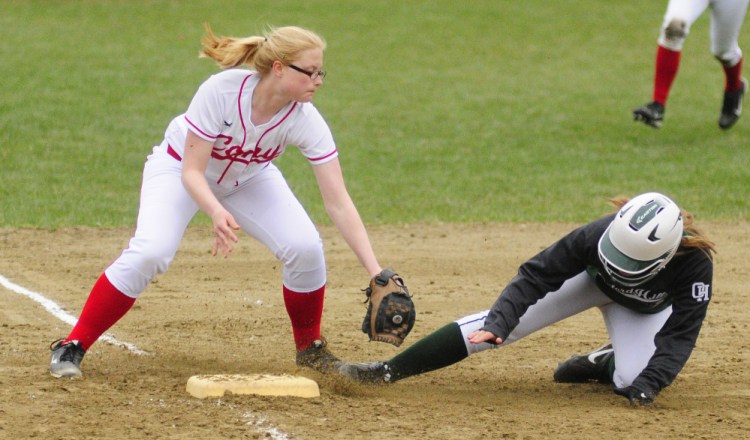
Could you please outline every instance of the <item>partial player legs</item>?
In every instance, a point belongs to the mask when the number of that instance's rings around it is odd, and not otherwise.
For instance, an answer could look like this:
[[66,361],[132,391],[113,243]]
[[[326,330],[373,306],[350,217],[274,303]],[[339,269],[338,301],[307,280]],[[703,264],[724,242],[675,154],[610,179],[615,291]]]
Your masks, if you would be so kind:
[[743,56],[738,42],[742,26],[744,22],[748,6],[749,0],[721,0],[719,1],[714,1],[711,5],[710,38],[710,49],[712,54],[723,64],[727,66],[735,66]]
[[582,383],[590,381],[596,381],[600,383],[607,384],[612,383],[612,375],[614,368],[614,351],[611,344],[607,344],[588,353],[581,355],[575,355],[563,363],[559,364],[553,375],[554,381],[562,383]]
[[145,164],[140,197],[140,202],[135,234],[129,242],[128,248],[107,268],[105,272],[110,281],[118,290],[136,299],[157,274],[166,272],[177,251],[185,230],[199,208],[181,183],[181,164],[166,153],[152,153]]
[[275,166],[269,165],[263,173],[239,184],[238,188],[222,198],[222,202],[244,231],[264,244],[283,265],[283,283],[281,287],[286,309],[290,319],[296,350],[296,364],[327,373],[335,371],[342,362],[327,349],[327,343],[321,334],[321,326],[325,292],[326,268],[322,241],[315,226],[279,171]]
[[358,364],[345,364],[338,370],[341,374],[356,380],[372,383],[391,383],[415,375],[433,371],[456,363],[466,358],[469,354],[466,349],[464,336],[458,322],[452,322],[432,332],[386,362],[377,362]]
[[[83,355],[97,339],[128,312],[136,299],[156,274],[166,270],[176,251],[186,226],[198,208],[184,189],[181,182],[179,162],[164,153],[161,157],[155,153],[150,156],[145,166],[136,232],[128,247],[105,271],[92,288],[79,318],[71,333],[52,352],[50,372],[57,377],[76,375],[71,366],[79,367]],[[76,351],[70,354],[71,347],[80,347],[80,354]],[[72,346],[71,341],[78,341]]]
[[[456,363],[473,354],[499,346],[490,343],[472,344],[467,340],[467,335],[483,327],[488,310],[463,317],[431,333],[388,361],[359,364],[346,364],[339,372],[353,379],[362,381],[379,383],[396,381],[410,376],[435,370]],[[582,272],[564,283],[558,291],[552,292],[529,308],[515,328],[501,346],[512,343],[540,329],[590,308],[608,304],[612,301],[599,290],[587,273]]]
[[737,121],[742,113],[742,109],[744,96],[747,90],[748,83],[746,79],[742,78],[743,57],[736,64],[731,65],[727,62],[722,62],[722,67],[726,77],[721,113],[718,121],[719,127],[726,130],[732,127]]
[[633,111],[633,117],[635,121],[640,121],[654,128],[660,128],[664,119],[665,111],[665,107],[672,84],[677,74],[680,62],[681,51],[671,50],[659,45],[657,48],[652,101]]
[[651,101],[643,106],[635,109],[632,113],[634,120],[642,122],[647,125],[657,129],[662,126],[665,113],[665,109],[664,105],[656,101]]
[[667,100],[680,63],[680,53],[692,25],[705,10],[710,7],[711,14],[710,29],[711,52],[723,65],[727,80],[724,93],[719,123],[720,128],[725,129],[731,128],[737,121],[741,113],[742,103],[746,88],[741,79],[742,52],[738,44],[739,35],[750,0],[724,0],[720,1],[698,0],[670,0],[662,24],[658,40],[658,46],[655,67],[654,85],[652,101],[632,111],[633,119],[655,128],[660,128],[663,122]]
[[87,350],[95,343],[97,339],[129,311],[136,300],[122,293],[112,285],[106,275],[102,274],[93,287],[84,306],[80,316],[69,336],[65,340],[65,342],[76,340],[80,342],[83,349]]
[[324,286],[312,292],[307,293],[295,292],[283,285],[283,294],[285,306],[291,322],[296,347],[298,351],[306,350],[315,340],[321,340],[321,324],[325,290]]
[[730,129],[737,121],[742,111],[743,98],[747,88],[747,81],[742,78],[743,55],[738,43],[739,35],[748,7],[749,0],[726,0],[711,4],[711,52],[721,64],[726,78],[721,112],[718,123],[721,129]]
[[654,86],[653,90],[652,101],[665,106],[673,83],[678,72],[681,59],[681,51],[671,50],[662,46],[658,46],[656,58],[654,78]]
[[724,93],[722,108],[718,122],[720,128],[725,130],[731,128],[736,123],[740,116],[742,111],[743,99],[747,89],[748,84],[747,80],[743,78],[740,82],[740,87],[735,90],[726,90]]
[[62,378],[73,378],[82,376],[80,365],[86,351],[81,346],[80,341],[72,341],[66,342],[62,340],[57,340],[50,345],[51,354],[50,367],[50,372],[53,377]]
[[246,233],[263,243],[283,265],[283,285],[293,292],[313,292],[326,284],[326,268],[322,241],[314,224],[276,167],[269,165],[263,173],[241,184],[237,190],[227,195],[222,199],[222,203]]
[[615,303],[613,303],[601,308],[602,313],[614,351],[615,369],[613,375],[613,382],[616,387],[625,387],[631,385],[633,381],[646,367],[655,350],[654,338],[671,314],[671,307],[654,314],[644,314],[635,312]]
[[80,364],[85,353],[95,341],[129,311],[136,299],[125,295],[114,287],[103,273],[95,284],[73,329],[66,339],[58,341],[51,346],[50,373],[55,377],[74,377],[81,376]]
[[314,369],[322,373],[330,373],[338,371],[344,363],[332,353],[328,350],[326,340],[321,338],[314,341],[305,349],[297,351],[296,360],[297,365]]
[[600,291],[591,278],[586,272],[582,272],[569,279],[556,291],[549,293],[535,304],[531,306],[521,318],[518,324],[503,342],[503,346],[513,343],[541,329],[594,307],[598,307],[611,303],[610,299]]
[[670,0],[662,22],[657,43],[657,50],[655,61],[652,100],[642,106],[633,110],[632,115],[634,119],[654,128],[660,128],[663,123],[667,101],[679,68],[682,48],[685,41],[695,20],[705,11],[709,4],[709,0]]
[[314,341],[321,341],[321,322],[326,279],[326,269],[322,241],[314,224],[291,190],[281,174],[272,164],[263,173],[239,185],[238,189],[225,196],[222,201],[244,231],[264,244],[283,265],[283,283],[282,288],[285,305],[291,321],[297,351],[309,349]]
[[611,342],[597,349],[582,355],[575,355],[559,365],[553,376],[557,382],[572,383],[595,381],[606,384],[612,383],[617,387],[629,386],[647,365],[655,350],[654,338],[671,314],[671,307],[654,314],[645,314],[635,312],[615,303],[600,307]]

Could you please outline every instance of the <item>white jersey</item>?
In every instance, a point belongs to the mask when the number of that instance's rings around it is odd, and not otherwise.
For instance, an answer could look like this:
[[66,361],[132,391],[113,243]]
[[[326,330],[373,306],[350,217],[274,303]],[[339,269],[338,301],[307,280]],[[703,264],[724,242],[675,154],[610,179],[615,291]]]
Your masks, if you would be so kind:
[[165,133],[165,142],[159,147],[178,159],[183,157],[187,130],[206,140],[214,142],[212,153],[206,169],[206,177],[209,183],[228,188],[257,174],[284,151],[287,145],[295,145],[312,164],[322,164],[334,159],[338,154],[330,129],[316,108],[310,103],[291,102],[266,123],[256,126],[251,123],[252,94],[261,77],[254,72],[242,69],[229,69],[213,75],[200,86],[186,112],[172,120]]

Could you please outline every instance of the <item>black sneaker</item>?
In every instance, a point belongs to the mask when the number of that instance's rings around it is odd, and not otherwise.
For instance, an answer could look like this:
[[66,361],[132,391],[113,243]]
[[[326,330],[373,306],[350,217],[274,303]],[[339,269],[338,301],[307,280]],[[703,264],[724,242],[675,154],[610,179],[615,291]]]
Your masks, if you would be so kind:
[[665,107],[661,104],[655,101],[653,101],[633,111],[633,117],[635,121],[640,121],[652,127],[657,128],[661,127],[665,112]]
[[322,373],[330,373],[336,371],[342,362],[326,348],[327,346],[325,339],[314,340],[309,348],[296,352],[296,365],[301,366],[308,367],[316,370]]
[[391,377],[390,368],[385,362],[353,363],[344,362],[339,365],[338,370],[340,374],[348,378],[362,383],[379,384],[387,383],[391,382]]
[[85,351],[78,340],[74,340],[63,344],[63,338],[53,342],[50,346],[51,353],[50,372],[53,377],[78,377],[82,376],[80,365],[85,353]]
[[743,98],[747,88],[747,79],[743,78],[741,81],[741,88],[735,91],[728,91],[724,93],[723,103],[720,117],[718,121],[720,128],[725,129],[725,130],[730,128],[736,123],[740,116],[742,111]]
[[553,377],[556,382],[567,383],[581,383],[591,381],[596,381],[600,383],[607,384],[612,383],[610,371],[610,363],[613,359],[614,355],[614,351],[610,343],[589,353],[581,355],[575,355],[568,360],[558,365]]

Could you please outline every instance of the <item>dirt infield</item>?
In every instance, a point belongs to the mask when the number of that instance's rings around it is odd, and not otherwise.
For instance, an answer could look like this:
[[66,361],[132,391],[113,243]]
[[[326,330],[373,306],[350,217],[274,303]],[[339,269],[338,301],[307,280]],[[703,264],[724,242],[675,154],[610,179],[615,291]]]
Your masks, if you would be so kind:
[[[592,310],[542,331],[504,349],[485,352],[446,369],[385,386],[369,387],[329,378],[295,366],[291,332],[280,292],[280,267],[267,250],[245,236],[230,260],[210,257],[210,230],[192,226],[170,271],[156,280],[110,334],[149,353],[143,356],[101,341],[92,347],[83,363],[84,380],[57,380],[48,375],[49,342],[67,334],[71,328],[29,297],[0,286],[0,438],[81,439],[224,439],[245,438],[312,439],[390,438],[407,439],[585,439],[589,438],[728,439],[747,438],[750,427],[750,374],[748,366],[750,222],[702,224],[718,246],[713,299],[697,347],[681,376],[648,408],[629,408],[626,401],[601,385],[563,385],[552,382],[552,372],[559,361],[600,344],[607,337],[598,311]],[[521,262],[568,230],[573,225],[494,225],[411,225],[371,228],[370,233],[382,263],[393,267],[409,282],[417,308],[417,323],[404,347],[453,319],[488,307]],[[130,229],[70,229],[46,231],[0,229],[0,274],[13,283],[40,294],[77,316],[95,279],[128,241]],[[358,361],[386,359],[402,350],[383,343],[369,343],[359,329],[364,312],[361,290],[367,276],[332,228],[322,228],[330,272],[323,327],[333,351],[340,357]],[[322,397],[312,399],[244,396],[196,399],[184,391],[190,375],[260,373],[304,375],[319,382]]]

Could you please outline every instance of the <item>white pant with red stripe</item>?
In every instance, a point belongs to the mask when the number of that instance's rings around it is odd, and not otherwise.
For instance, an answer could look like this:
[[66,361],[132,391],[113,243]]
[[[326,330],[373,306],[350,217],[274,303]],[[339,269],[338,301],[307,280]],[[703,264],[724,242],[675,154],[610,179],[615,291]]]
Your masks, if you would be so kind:
[[[214,187],[214,193],[223,205],[234,217],[243,231],[263,243],[283,264],[283,283],[291,290],[298,292],[310,292],[318,289],[326,283],[326,271],[322,240],[313,222],[289,187],[282,174],[273,164],[269,163],[261,173],[228,190]],[[165,272],[174,258],[186,228],[199,209],[181,182],[182,162],[166,153],[164,149],[155,148],[147,160],[144,168],[136,230],[127,248],[104,272],[115,287],[126,295],[136,299],[157,274]],[[207,247],[213,244],[212,238],[207,237]]]

